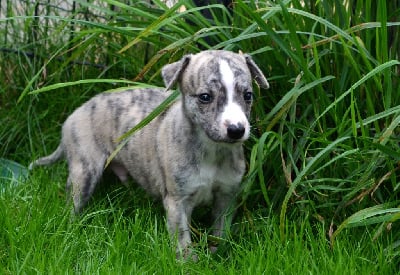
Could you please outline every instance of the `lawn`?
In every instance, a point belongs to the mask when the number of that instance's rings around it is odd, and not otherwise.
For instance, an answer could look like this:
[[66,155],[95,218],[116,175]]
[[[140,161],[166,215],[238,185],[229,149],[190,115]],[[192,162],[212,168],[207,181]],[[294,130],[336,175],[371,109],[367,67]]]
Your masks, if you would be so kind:
[[[395,1],[235,1],[233,12],[219,4],[211,4],[213,19],[202,17],[203,7],[196,7],[186,0],[169,9],[157,0],[151,5],[137,1],[64,1],[58,6],[37,2],[7,0],[0,7],[0,120],[0,190],[1,224],[4,230],[0,230],[0,272],[5,274],[62,273],[136,274],[140,273],[225,274],[396,274],[400,267],[400,180],[399,124],[400,120],[400,5]],[[107,175],[83,215],[72,218],[64,189],[67,176],[66,163],[61,163],[27,172],[26,166],[34,159],[52,152],[59,142],[61,124],[71,112],[86,100],[99,92],[148,85],[162,86],[160,71],[163,65],[177,60],[184,54],[197,52],[204,49],[223,49],[249,53],[268,78],[272,88],[263,90],[254,85],[255,98],[252,115],[252,136],[245,144],[248,168],[237,202],[238,210],[229,235],[221,241],[216,255],[207,250],[207,208],[196,211],[194,227],[202,234],[193,233],[199,263],[176,261],[173,243],[169,240],[162,205],[147,195],[132,182],[130,188],[120,185],[112,175]]]
[[[112,186],[101,186],[83,216],[71,220],[70,210],[65,204],[64,182],[66,165],[55,165],[51,170],[39,169],[31,174],[28,183],[2,193],[0,202],[2,211],[1,222],[3,229],[0,236],[2,244],[0,251],[1,270],[3,274],[44,274],[76,273],[87,274],[146,274],[157,273],[188,274],[309,274],[395,274],[399,268],[394,263],[397,253],[387,247],[394,241],[387,235],[374,242],[372,234],[367,228],[346,231],[336,240],[334,249],[331,248],[327,234],[329,224],[322,222],[314,225],[305,218],[302,222],[289,220],[285,226],[288,233],[287,240],[281,241],[279,233],[279,221],[274,213],[267,214],[260,210],[239,214],[232,227],[231,237],[222,243],[218,252],[212,256],[207,249],[207,236],[195,236],[199,263],[177,261],[166,228],[162,206],[145,195],[143,191],[134,186],[128,188],[120,186],[113,177],[107,175],[107,182],[113,182]],[[197,213],[200,220],[205,213]]]

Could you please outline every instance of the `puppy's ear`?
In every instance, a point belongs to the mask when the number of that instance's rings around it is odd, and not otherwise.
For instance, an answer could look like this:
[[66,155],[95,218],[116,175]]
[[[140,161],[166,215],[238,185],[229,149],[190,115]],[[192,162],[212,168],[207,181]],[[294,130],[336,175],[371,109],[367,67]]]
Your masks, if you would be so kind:
[[191,55],[185,55],[182,59],[176,62],[169,64],[165,65],[162,69],[162,75],[166,88],[166,90],[169,90],[179,79],[181,75],[182,74],[189,63],[191,58]]
[[252,76],[259,85],[259,86],[263,88],[268,89],[270,86],[266,78],[260,69],[255,63],[251,57],[250,55],[245,54],[244,56],[248,67]]

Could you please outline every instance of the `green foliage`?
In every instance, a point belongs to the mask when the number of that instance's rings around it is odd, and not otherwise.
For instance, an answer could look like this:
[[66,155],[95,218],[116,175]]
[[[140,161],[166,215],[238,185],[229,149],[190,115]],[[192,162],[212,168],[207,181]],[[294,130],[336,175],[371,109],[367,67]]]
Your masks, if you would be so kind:
[[[246,143],[249,168],[243,183],[240,209],[259,211],[262,215],[279,216],[279,239],[284,242],[293,241],[292,227],[291,222],[315,226],[328,233],[331,245],[341,253],[346,253],[342,247],[353,239],[343,234],[365,229],[376,239],[388,236],[398,254],[399,228],[399,136],[400,110],[399,45],[400,7],[398,1],[289,1],[235,1],[233,15],[221,4],[212,4],[214,19],[208,20],[201,16],[202,7],[195,7],[187,0],[182,0],[169,10],[160,0],[149,6],[146,2],[103,0],[100,7],[88,1],[77,1],[77,7],[68,17],[53,13],[38,18],[29,13],[18,15],[9,10],[6,18],[0,20],[0,32],[5,37],[0,47],[14,50],[0,52],[0,156],[24,163],[55,148],[59,138],[58,130],[61,122],[82,102],[98,92],[139,82],[161,86],[160,69],[164,64],[178,60],[182,55],[206,49],[223,49],[246,52],[252,55],[272,84],[269,90],[255,89],[256,96],[253,111],[251,140]],[[26,34],[12,37],[9,29]],[[87,10],[102,17],[85,17]],[[181,5],[185,5],[186,10],[177,12]],[[341,236],[346,240],[339,245]]]

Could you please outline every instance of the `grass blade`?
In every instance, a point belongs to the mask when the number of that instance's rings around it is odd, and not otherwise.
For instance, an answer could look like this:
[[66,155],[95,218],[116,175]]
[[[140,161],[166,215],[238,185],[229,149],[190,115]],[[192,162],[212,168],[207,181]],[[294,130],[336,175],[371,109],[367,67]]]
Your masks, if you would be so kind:
[[[135,85],[130,88],[147,87],[154,87],[154,86],[132,81],[127,80],[109,79],[84,79],[86,80],[81,80],[70,82],[57,83],[55,84],[46,86],[29,92],[29,94],[37,94],[57,89],[64,88],[70,86],[80,85],[84,84],[103,83],[107,83],[112,84],[114,85],[118,83],[128,84]],[[128,89],[131,87],[125,87],[122,89]]]
[[388,205],[379,205],[360,210],[352,215],[340,224],[336,231],[330,236],[331,245],[333,248],[336,237],[346,228],[361,226],[365,226],[369,224],[383,223],[389,221],[394,222],[393,218],[400,219],[400,208],[388,208]]
[[129,137],[152,121],[154,119],[165,110],[169,106],[179,97],[180,93],[179,91],[175,91],[165,100],[146,117],[139,123],[119,138],[116,142],[120,142],[119,143],[117,147],[111,154],[107,159],[105,167],[106,167],[110,164],[112,160],[126,144],[129,140]]
[[289,189],[286,194],[283,202],[280,214],[280,230],[281,240],[284,241],[285,239],[285,219],[288,203],[290,198],[293,194],[296,188],[301,182],[304,177],[308,174],[315,165],[315,164],[319,162],[330,152],[339,144],[350,138],[348,137],[343,137],[336,140],[329,144],[307,163],[307,165],[301,170],[299,175],[294,179],[292,183],[289,187]]
[[374,68],[373,70],[369,72],[359,80],[355,83],[346,91],[332,103],[320,114],[312,124],[310,128],[311,129],[315,127],[315,125],[318,121],[322,117],[335,106],[347,96],[355,89],[372,77],[391,67],[396,65],[400,65],[400,61],[396,60],[393,60],[386,62]]

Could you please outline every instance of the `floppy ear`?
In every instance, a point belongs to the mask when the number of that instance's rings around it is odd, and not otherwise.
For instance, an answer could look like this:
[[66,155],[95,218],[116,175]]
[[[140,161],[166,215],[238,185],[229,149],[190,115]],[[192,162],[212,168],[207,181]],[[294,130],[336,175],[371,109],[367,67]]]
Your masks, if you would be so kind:
[[270,86],[266,78],[262,72],[252,59],[250,55],[246,54],[245,55],[245,59],[248,67],[252,76],[259,85],[259,86],[263,88],[268,89]]
[[179,79],[181,75],[189,63],[191,58],[191,55],[185,55],[182,59],[176,62],[169,64],[165,65],[162,69],[162,75],[166,88],[166,90],[169,90]]

